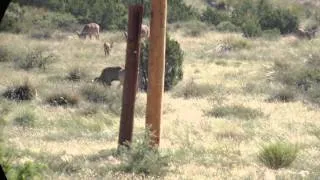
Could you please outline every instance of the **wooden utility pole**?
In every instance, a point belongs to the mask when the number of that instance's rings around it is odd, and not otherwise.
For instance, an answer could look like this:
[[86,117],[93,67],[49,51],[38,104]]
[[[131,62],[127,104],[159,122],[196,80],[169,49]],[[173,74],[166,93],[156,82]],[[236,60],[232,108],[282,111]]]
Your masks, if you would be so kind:
[[152,0],[151,20],[150,25],[151,30],[150,37],[150,41],[148,73],[148,92],[147,99],[146,122],[146,127],[150,128],[152,135],[151,139],[154,146],[159,146],[160,140],[160,127],[162,115],[162,100],[164,89],[165,55],[166,33],[166,27],[167,5],[167,0]]
[[130,145],[126,143],[131,143],[132,139],[133,124],[134,114],[134,108],[137,86],[137,81],[138,71],[140,52],[140,35],[143,13],[143,5],[134,5],[129,7],[128,28],[127,48],[126,52],[125,75],[124,83],[123,87],[122,106],[119,135],[118,144],[121,145]]

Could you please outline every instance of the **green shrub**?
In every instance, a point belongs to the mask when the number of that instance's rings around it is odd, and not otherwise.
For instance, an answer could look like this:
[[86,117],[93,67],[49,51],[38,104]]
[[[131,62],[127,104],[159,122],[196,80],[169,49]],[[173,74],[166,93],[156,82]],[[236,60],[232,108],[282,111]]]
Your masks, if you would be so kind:
[[10,100],[20,101],[27,100],[31,100],[35,98],[37,93],[35,87],[27,81],[24,84],[20,85],[16,85],[12,87],[9,87],[3,94],[4,97]]
[[[165,77],[164,88],[165,90],[169,90],[179,82],[183,77],[182,65],[183,61],[183,52],[180,47],[180,44],[176,41],[172,39],[171,39],[168,34],[166,38],[165,67]],[[145,90],[146,91],[147,90],[148,78],[148,72],[149,44],[148,42],[144,44],[142,44],[141,50],[139,74],[141,82],[141,89]]]
[[246,37],[250,37],[257,36],[260,32],[259,28],[263,30],[272,29],[279,29],[282,34],[286,34],[295,31],[299,23],[297,15],[287,9],[283,9],[274,7],[268,0],[261,0],[257,1],[251,0],[247,0],[243,1],[239,1],[234,8],[231,17],[231,22],[238,26],[242,26],[242,30]]
[[35,126],[36,116],[32,109],[24,109],[20,112],[19,112],[18,116],[13,119],[14,123],[14,124],[24,127],[33,127]]
[[8,148],[1,144],[0,147],[0,163],[2,167],[7,178],[10,179],[24,180],[29,179],[43,179],[43,172],[46,167],[42,164],[41,164],[34,162],[26,162],[22,164],[16,164],[17,159],[20,155],[17,153],[15,149]]
[[124,146],[120,147],[120,156],[122,160],[122,164],[120,165],[120,169],[126,172],[141,173],[148,175],[155,175],[157,176],[165,174],[168,170],[169,161],[170,156],[165,154],[160,153],[156,147],[149,146],[151,145],[150,133],[147,133],[143,138],[139,137],[130,145],[130,149]]
[[251,19],[250,19],[245,22],[244,22],[242,26],[242,30],[244,37],[256,37],[261,36],[262,33],[261,28],[257,20]]
[[10,3],[10,4],[1,24],[0,25],[0,30],[8,31],[16,33],[23,32],[29,32],[33,38],[50,38],[55,29],[71,31],[75,30],[77,24],[77,20],[74,16],[69,13],[59,12],[46,11],[32,7],[25,6],[21,6],[17,3]]
[[248,20],[249,20],[253,19],[251,18],[258,19],[257,14],[256,16],[257,10],[253,1],[254,0],[244,0],[242,1],[238,1],[236,5],[235,3],[234,10],[232,11],[231,18],[231,22],[236,25],[240,27]]
[[46,52],[46,50],[42,48],[37,48],[39,49],[35,49],[28,53],[24,56],[18,57],[16,57],[14,62],[17,67],[25,70],[29,70],[34,68],[38,68],[44,70],[46,70],[47,66],[51,63],[56,59],[56,56],[50,53]]
[[219,11],[211,8],[210,7],[206,7],[208,8],[202,13],[201,20],[202,21],[207,23],[210,24],[218,25],[220,23],[224,21],[229,21],[230,19],[230,17],[227,12],[223,11]]
[[168,23],[171,23],[181,21],[185,21],[198,19],[199,15],[197,11],[191,6],[190,5],[186,5],[184,1],[182,0],[168,0],[168,12],[167,19]]
[[281,34],[285,34],[290,33],[296,30],[298,26],[298,17],[288,10],[286,9],[279,9],[275,8],[270,4],[269,4],[268,0],[259,0],[257,9],[259,18],[259,23],[261,27],[263,30],[276,28],[280,30]]
[[290,165],[296,158],[298,154],[298,149],[296,145],[294,145],[287,143],[278,142],[263,146],[258,155],[258,159],[266,166],[269,168],[274,169],[278,169],[290,166]]
[[46,102],[53,106],[73,106],[78,104],[79,102],[79,96],[74,94],[65,93],[61,92],[63,93],[57,93],[53,94],[46,98]]
[[263,116],[263,113],[259,110],[254,109],[245,107],[241,105],[234,105],[232,106],[225,106],[215,107],[211,110],[207,112],[207,115],[217,117],[232,117],[246,120],[255,119],[259,117]]
[[217,25],[216,29],[220,31],[233,32],[237,32],[241,30],[241,28],[240,28],[232,23],[233,22],[227,21],[223,21],[221,22]]

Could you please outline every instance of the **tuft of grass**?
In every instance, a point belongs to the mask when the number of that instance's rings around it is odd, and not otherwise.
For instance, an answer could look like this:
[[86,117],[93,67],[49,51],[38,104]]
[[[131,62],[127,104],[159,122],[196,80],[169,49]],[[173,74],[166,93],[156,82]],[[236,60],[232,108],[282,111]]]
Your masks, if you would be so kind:
[[18,114],[13,120],[14,124],[24,127],[34,127],[36,122],[37,117],[36,116],[35,112],[31,109],[30,108],[26,109],[22,109],[22,110],[18,112]]
[[273,93],[274,94],[270,96],[267,100],[269,102],[273,102],[277,101],[282,102],[291,102],[295,100],[296,98],[296,92],[294,90],[286,88],[287,89],[281,89]]
[[12,61],[13,57],[13,53],[12,53],[10,48],[7,46],[1,45],[0,48],[0,62],[8,62]]
[[274,169],[281,169],[279,168],[289,167],[296,158],[298,154],[298,150],[299,151],[297,146],[289,143],[280,142],[276,142],[268,145],[263,146],[258,155],[258,157],[259,161],[269,168]]
[[215,107],[206,113],[208,116],[221,117],[232,117],[246,120],[255,119],[264,115],[260,110],[249,108],[242,105],[233,105],[231,106],[225,106]]
[[101,85],[97,84],[93,84],[91,85],[87,85],[82,87],[81,92],[82,96],[83,96],[90,102],[102,104],[103,104],[107,105],[105,107],[110,111],[116,114],[120,114],[121,110],[122,96],[122,91],[121,91],[118,89],[114,89],[113,87],[107,88]]
[[198,21],[190,21],[185,23],[181,26],[184,26],[185,31],[185,35],[188,36],[194,37],[198,37],[202,35],[207,31],[208,31],[208,27],[205,23]]
[[80,97],[79,96],[75,94],[71,94],[63,92],[61,93],[59,93],[53,94],[46,98],[46,102],[53,106],[73,106],[78,104],[79,102]]
[[3,93],[3,97],[4,97],[10,100],[22,101],[25,100],[31,100],[35,98],[37,93],[35,88],[29,81],[25,81],[24,84],[20,85],[16,85],[12,87],[10,87]]
[[196,80],[192,79],[185,83],[179,84],[175,89],[173,93],[174,96],[178,97],[182,97],[186,99],[193,98],[202,98],[207,96],[217,91],[222,91],[221,87],[220,86],[216,86],[209,84],[201,84],[194,81]]
[[79,81],[85,77],[86,77],[86,73],[83,71],[78,67],[75,67],[71,69],[68,73],[68,74],[66,78],[71,81]]
[[153,175],[157,176],[164,175],[168,170],[170,158],[169,154],[163,154],[155,147],[151,147],[151,139],[149,133],[146,133],[146,135],[137,139],[130,145],[130,149],[125,146],[120,147],[119,154],[120,152],[120,157],[122,161],[120,166],[120,170],[127,172],[136,173],[141,173],[147,175]]

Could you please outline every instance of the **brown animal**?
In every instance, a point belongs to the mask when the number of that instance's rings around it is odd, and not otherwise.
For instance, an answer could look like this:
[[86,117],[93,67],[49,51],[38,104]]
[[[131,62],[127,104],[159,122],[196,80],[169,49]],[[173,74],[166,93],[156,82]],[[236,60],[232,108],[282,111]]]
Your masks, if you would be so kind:
[[[119,85],[120,86],[124,84],[125,74],[125,70],[124,68],[119,66],[114,66],[116,67],[108,67],[103,70],[100,76],[94,79],[93,82],[99,82],[105,85],[111,86],[112,81],[118,80],[120,82]],[[138,75],[136,90],[137,92],[139,89],[139,77]]]
[[111,86],[112,81],[118,80],[119,82],[120,80],[120,84],[123,84],[124,80],[124,68],[123,68],[119,66],[114,66],[116,67],[108,67],[104,69],[103,70],[100,76],[95,78],[93,81],[95,82],[99,82],[105,85]]
[[307,38],[310,40],[311,39],[315,37],[316,30],[315,29],[307,31],[302,29],[297,29],[295,33],[297,37],[302,39]]
[[[148,39],[150,35],[150,30],[148,26],[143,24],[141,26],[141,35],[140,33],[141,38],[147,38]],[[123,32],[126,39],[128,39],[128,33],[125,31]]]
[[88,34],[90,39],[91,39],[93,34],[96,38],[97,39],[99,39],[99,34],[100,26],[98,24],[94,23],[88,23],[90,24],[86,24],[82,30],[80,34],[80,32],[77,32],[77,33],[79,37],[79,38],[86,39],[86,38]]
[[106,55],[110,55],[110,52],[113,47],[113,42],[114,44],[113,40],[111,43],[106,42],[103,44],[105,55],[106,57]]

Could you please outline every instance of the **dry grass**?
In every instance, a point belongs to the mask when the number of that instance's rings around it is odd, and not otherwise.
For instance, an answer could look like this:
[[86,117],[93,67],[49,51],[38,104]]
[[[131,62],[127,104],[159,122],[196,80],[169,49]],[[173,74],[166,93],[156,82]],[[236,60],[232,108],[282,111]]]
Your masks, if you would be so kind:
[[[174,155],[170,163],[170,171],[162,178],[169,179],[259,179],[267,178],[294,179],[308,179],[319,178],[320,162],[315,160],[320,156],[319,147],[319,139],[309,131],[311,127],[320,127],[320,113],[318,108],[299,101],[285,103],[264,101],[269,97],[269,90],[279,89],[279,85],[267,76],[270,71],[274,61],[279,60],[295,64],[301,60],[309,52],[319,52],[320,38],[309,41],[300,41],[285,37],[275,41],[267,41],[263,39],[243,40],[240,34],[208,32],[198,37],[186,37],[183,31],[178,30],[170,35],[178,41],[185,52],[184,77],[182,84],[187,84],[189,79],[193,79],[199,84],[206,84],[205,89],[219,85],[222,89],[205,92],[201,88],[195,93],[197,98],[185,98],[177,97],[174,91],[166,93],[164,97],[164,111],[160,149],[171,151]],[[141,179],[146,178],[141,175],[119,172],[114,167],[118,160],[112,157],[112,153],[117,147],[117,140],[120,115],[107,110],[111,108],[117,108],[119,98],[110,99],[111,103],[96,103],[88,101],[82,96],[76,107],[53,107],[43,103],[48,95],[58,92],[80,93],[82,88],[91,84],[91,79],[99,75],[101,70],[107,66],[123,65],[125,61],[125,42],[120,31],[102,33],[101,40],[58,39],[42,40],[31,39],[26,35],[0,33],[1,47],[14,44],[22,49],[31,49],[43,46],[59,57],[59,61],[52,62],[45,72],[39,70],[27,71],[14,68],[12,62],[0,62],[0,92],[2,92],[14,82],[21,81],[26,77],[36,86],[38,95],[36,99],[22,104],[1,99],[0,110],[10,106],[4,118],[7,123],[6,134],[8,144],[24,154],[30,159],[50,164],[54,172],[48,171],[46,176],[56,179],[128,179],[132,178]],[[269,169],[259,162],[257,156],[261,145],[276,140],[281,140],[300,145],[301,149],[298,158],[288,168],[275,171]],[[232,121],[227,117],[207,116],[205,112],[213,107],[223,107],[238,105],[258,110],[265,115],[250,121],[242,120]],[[32,109],[37,118],[34,128],[26,127],[22,128],[13,123],[21,107]],[[217,57],[214,50],[220,39],[232,43],[243,42],[249,46],[232,51],[224,56]],[[138,108],[134,126],[134,136],[144,128],[145,93],[140,93],[138,97]],[[86,72],[86,78],[82,81],[69,81],[64,78],[74,66]],[[103,41],[115,40],[115,46],[110,56],[104,57]],[[70,162],[68,171],[52,165],[52,158],[59,158],[64,162]],[[117,92],[117,85],[112,85],[110,93]],[[107,151],[107,156],[98,152]],[[89,158],[95,156],[95,161]]]

